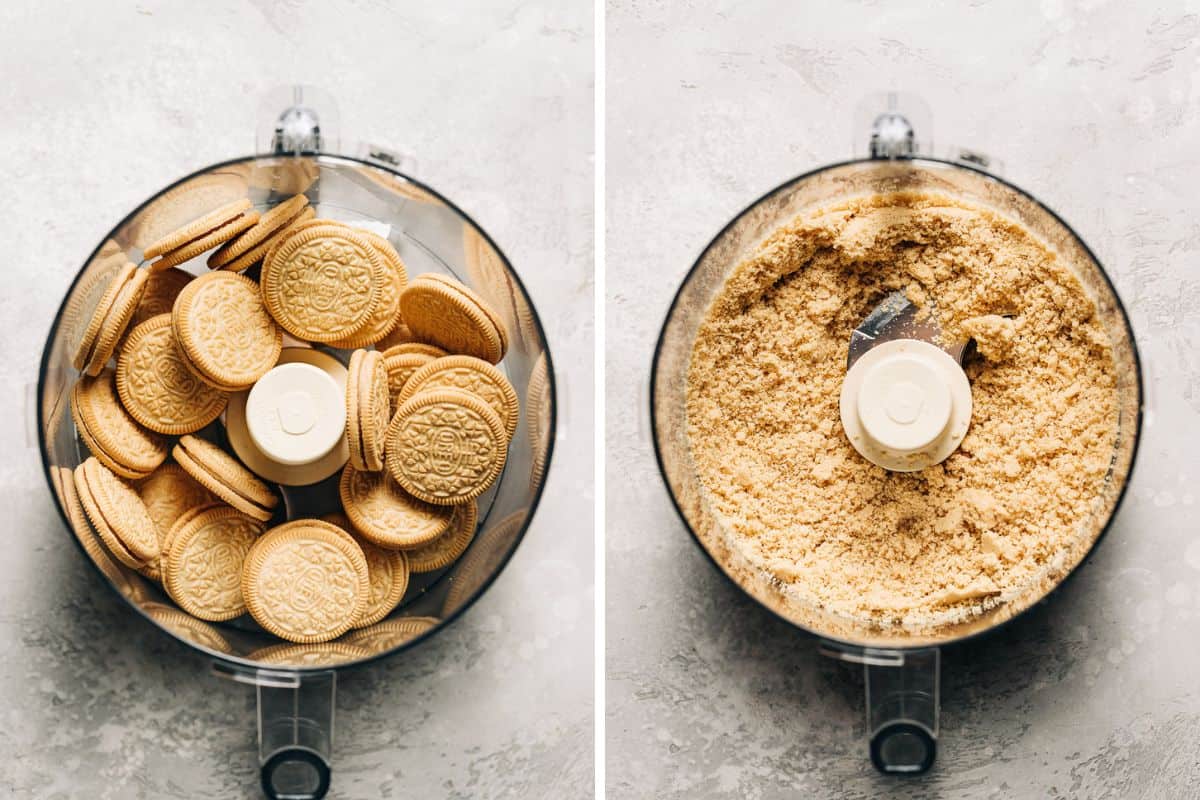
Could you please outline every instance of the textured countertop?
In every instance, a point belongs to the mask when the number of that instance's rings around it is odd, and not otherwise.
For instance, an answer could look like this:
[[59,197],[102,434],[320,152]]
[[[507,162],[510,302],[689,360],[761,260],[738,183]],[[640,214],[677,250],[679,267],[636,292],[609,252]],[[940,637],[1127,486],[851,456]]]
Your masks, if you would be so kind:
[[[607,767],[610,798],[704,798],[1193,798],[1200,781],[1200,643],[1200,545],[1196,522],[1200,459],[1200,283],[1194,265],[1200,246],[1196,186],[1200,184],[1200,19],[1179,2],[1141,4],[1061,0],[1025,3],[842,2],[798,4],[783,1],[717,3],[715,12],[686,4],[610,3],[608,18],[608,366]],[[644,424],[647,376],[654,338],[678,283],[709,238],[753,199],[791,176],[862,151],[866,136],[853,122],[862,95],[883,89],[917,91],[932,110],[936,144],[972,147],[1005,161],[1004,176],[1033,193],[1068,220],[1104,262],[1128,306],[1150,371],[1150,410],[1131,491],[1105,542],[1060,593],[997,635],[944,651],[940,759],[927,777],[891,781],[876,775],[867,760],[861,670],[821,659],[810,642],[742,596],[710,566],[677,519],[656,469]]]
[[294,81],[321,85],[339,100],[343,148],[362,139],[414,154],[417,175],[448,195],[493,235],[520,271],[547,325],[560,381],[570,384],[548,488],[528,536],[492,590],[453,627],[408,655],[346,674],[339,683],[332,797],[564,798],[588,796],[592,782],[592,538],[586,525],[593,503],[591,452],[592,10],[584,3],[482,2],[469,5],[302,1],[79,3],[53,11],[47,3],[13,0],[0,6],[0,179],[7,195],[0,313],[8,328],[0,374],[8,388],[0,415],[0,502],[6,519],[0,533],[0,793],[6,797],[73,798],[258,797],[253,691],[211,676],[206,663],[126,612],[79,555],[55,513],[27,427],[26,387],[35,382],[43,341],[63,292],[82,261],[113,224],[150,193],[200,166],[252,152],[259,95]]

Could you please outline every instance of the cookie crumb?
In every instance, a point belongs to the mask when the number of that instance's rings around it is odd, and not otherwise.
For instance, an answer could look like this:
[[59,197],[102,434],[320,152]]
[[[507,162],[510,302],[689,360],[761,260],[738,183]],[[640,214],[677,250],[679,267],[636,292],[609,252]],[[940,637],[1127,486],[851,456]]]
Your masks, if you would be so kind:
[[[827,611],[882,627],[928,628],[977,616],[1055,567],[1076,537],[1094,535],[1092,500],[1100,492],[1115,444],[1118,415],[1115,368],[1110,345],[1093,304],[1070,269],[1024,227],[989,210],[932,194],[901,193],[856,199],[801,217],[778,230],[732,272],[714,299],[694,344],[687,388],[689,434],[693,460],[710,507],[739,551],[800,599]],[[851,332],[884,296],[899,289],[923,312],[934,314],[948,342],[974,338],[978,354],[967,366],[975,408],[963,445],[943,463],[914,473],[892,473],[866,462],[852,447],[840,425],[839,398]]]

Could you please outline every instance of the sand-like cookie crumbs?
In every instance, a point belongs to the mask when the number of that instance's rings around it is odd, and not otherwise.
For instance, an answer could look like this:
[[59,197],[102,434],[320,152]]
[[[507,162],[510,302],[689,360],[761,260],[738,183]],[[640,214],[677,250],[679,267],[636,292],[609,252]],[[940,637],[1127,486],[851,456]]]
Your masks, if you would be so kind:
[[[1077,537],[1095,535],[1092,512],[1113,457],[1118,417],[1115,368],[1110,343],[1077,277],[1025,228],[984,208],[926,194],[893,194],[852,200],[797,219],[770,236],[753,255],[738,266],[714,300],[695,342],[688,379],[687,406],[691,451],[708,503],[740,551],[805,603],[884,628],[950,624],[981,614],[1035,580],[1051,559]],[[853,449],[840,424],[839,398],[851,332],[886,294],[898,289],[937,316],[947,340],[976,339],[979,354],[966,365],[975,404],[971,427],[959,450],[941,464],[913,474],[891,473],[866,461]]]

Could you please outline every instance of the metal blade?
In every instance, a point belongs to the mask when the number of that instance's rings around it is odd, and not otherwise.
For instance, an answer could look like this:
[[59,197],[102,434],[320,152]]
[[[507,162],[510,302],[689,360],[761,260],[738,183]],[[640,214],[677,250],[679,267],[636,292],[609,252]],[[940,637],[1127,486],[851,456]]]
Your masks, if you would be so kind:
[[928,342],[945,350],[961,364],[969,341],[947,348],[941,340],[941,330],[934,315],[930,313],[919,319],[918,308],[910,302],[903,291],[895,291],[888,295],[875,307],[852,333],[848,356],[847,368],[871,348],[884,342],[902,339],[914,339]]

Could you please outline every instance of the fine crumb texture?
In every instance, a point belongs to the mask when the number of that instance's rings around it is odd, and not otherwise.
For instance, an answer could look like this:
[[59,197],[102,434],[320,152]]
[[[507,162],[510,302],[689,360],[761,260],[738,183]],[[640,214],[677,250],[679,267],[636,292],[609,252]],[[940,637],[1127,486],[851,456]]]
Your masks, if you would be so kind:
[[[932,194],[891,194],[857,199],[799,218],[770,236],[753,255],[736,268],[714,300],[694,344],[687,388],[688,429],[692,454],[707,502],[739,552],[806,604],[881,628],[922,629],[970,620],[1036,581],[1077,537],[1096,535],[1091,513],[1107,477],[1117,434],[1118,408],[1112,347],[1077,277],[1025,228],[991,211]],[[976,340],[978,354],[966,364],[975,406],[970,429],[960,448],[941,464],[913,473],[891,473],[864,460],[845,438],[838,406],[851,332],[886,294],[902,289],[918,307],[936,315],[947,341]]]

